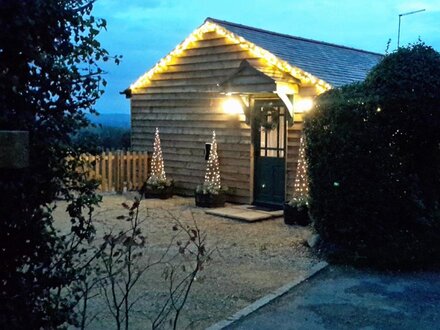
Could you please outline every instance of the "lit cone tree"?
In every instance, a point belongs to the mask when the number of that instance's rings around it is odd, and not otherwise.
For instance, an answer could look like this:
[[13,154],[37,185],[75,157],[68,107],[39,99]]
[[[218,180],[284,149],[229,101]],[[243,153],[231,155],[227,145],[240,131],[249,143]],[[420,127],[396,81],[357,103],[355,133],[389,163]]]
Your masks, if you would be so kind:
[[217,149],[217,144],[215,131],[213,131],[212,144],[206,170],[204,185],[207,189],[209,193],[218,193],[221,188],[221,178],[220,173],[218,156]]
[[297,167],[292,202],[298,204],[308,204],[309,190],[307,168],[307,163],[305,157],[305,138],[303,133],[300,140],[299,157]]
[[166,174],[164,168],[164,163],[162,154],[161,145],[159,134],[159,130],[160,129],[156,128],[153,149],[153,153],[151,161],[151,173],[150,177],[148,181],[149,184],[157,184],[161,182],[166,182]]

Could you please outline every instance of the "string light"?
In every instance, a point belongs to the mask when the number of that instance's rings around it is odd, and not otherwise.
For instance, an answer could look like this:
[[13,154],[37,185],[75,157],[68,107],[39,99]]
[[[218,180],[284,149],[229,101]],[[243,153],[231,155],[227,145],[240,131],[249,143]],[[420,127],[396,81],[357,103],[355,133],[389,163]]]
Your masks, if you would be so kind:
[[295,202],[307,204],[309,193],[309,189],[307,171],[307,163],[305,157],[305,140],[304,133],[301,137],[300,142],[299,155],[294,186],[294,191],[292,200]]
[[217,150],[217,144],[215,131],[213,131],[212,143],[206,170],[205,177],[204,185],[208,190],[212,192],[216,192],[220,191],[221,187],[221,179],[219,166],[219,162]]
[[151,173],[150,177],[148,181],[163,182],[167,181],[166,180],[166,174],[164,168],[164,164],[162,152],[161,148],[161,144],[159,134],[159,130],[160,129],[156,128],[153,149],[153,153],[151,163]]
[[332,86],[326,82],[296,67],[292,66],[287,62],[278,58],[278,57],[266,50],[229,31],[221,26],[215,23],[207,21],[201,26],[190,34],[191,35],[181,43],[172,51],[158,62],[155,66],[146,73],[137,79],[130,87],[133,91],[140,88],[147,88],[151,83],[151,78],[157,73],[164,72],[174,59],[183,53],[189,46],[195,42],[203,39],[203,34],[210,32],[214,32],[225,37],[229,41],[235,44],[239,44],[241,48],[249,51],[254,56],[265,59],[269,64],[274,66],[298,79],[307,84],[315,85],[319,93],[321,93],[332,88]]

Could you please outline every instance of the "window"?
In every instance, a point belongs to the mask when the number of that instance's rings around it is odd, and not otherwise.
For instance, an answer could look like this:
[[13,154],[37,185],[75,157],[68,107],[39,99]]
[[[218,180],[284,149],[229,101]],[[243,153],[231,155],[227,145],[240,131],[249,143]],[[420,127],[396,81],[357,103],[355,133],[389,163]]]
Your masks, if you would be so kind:
[[260,136],[260,157],[269,157],[284,158],[285,148],[285,133],[286,129],[285,110],[284,106],[275,106],[269,103],[259,107],[259,116],[260,124],[259,128]]

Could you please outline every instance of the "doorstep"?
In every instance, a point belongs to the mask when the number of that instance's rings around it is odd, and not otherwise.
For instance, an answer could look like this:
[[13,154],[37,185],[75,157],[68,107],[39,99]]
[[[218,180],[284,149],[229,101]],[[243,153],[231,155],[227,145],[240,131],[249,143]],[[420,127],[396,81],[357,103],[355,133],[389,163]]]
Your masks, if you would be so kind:
[[283,216],[283,210],[277,210],[273,211],[256,209],[254,205],[228,205],[228,206],[220,208],[209,209],[205,210],[205,213],[208,214],[227,218],[249,222],[253,222],[271,219],[276,218]]

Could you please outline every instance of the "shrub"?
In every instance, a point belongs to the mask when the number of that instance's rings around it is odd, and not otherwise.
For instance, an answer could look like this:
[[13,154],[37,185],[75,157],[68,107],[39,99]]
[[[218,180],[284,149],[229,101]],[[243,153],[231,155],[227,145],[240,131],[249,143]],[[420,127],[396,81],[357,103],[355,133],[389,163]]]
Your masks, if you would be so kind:
[[[82,243],[94,238],[94,231],[90,216],[100,199],[93,191],[99,183],[88,179],[84,172],[75,170],[86,165],[79,157],[79,152],[70,137],[89,124],[85,113],[95,113],[94,104],[101,94],[106,83],[102,76],[104,61],[119,62],[119,57],[111,57],[98,41],[97,36],[101,30],[106,28],[106,21],[92,16],[93,0],[35,0],[31,1],[0,1],[0,130],[29,131],[29,166],[24,169],[0,169],[0,329],[52,329],[76,325],[76,316],[73,309],[79,298],[73,290],[85,267],[77,267],[77,258],[82,255]],[[57,198],[66,199],[71,225],[69,233],[58,233],[53,225],[53,201]]]
[[329,91],[318,98],[316,107],[306,120],[307,152],[310,180],[310,211],[317,229],[327,246],[332,246],[343,252],[345,259],[386,266],[413,266],[421,263],[433,261],[440,256],[440,245],[436,243],[440,233],[440,93],[440,54],[421,42],[387,56],[371,71],[365,82]]

